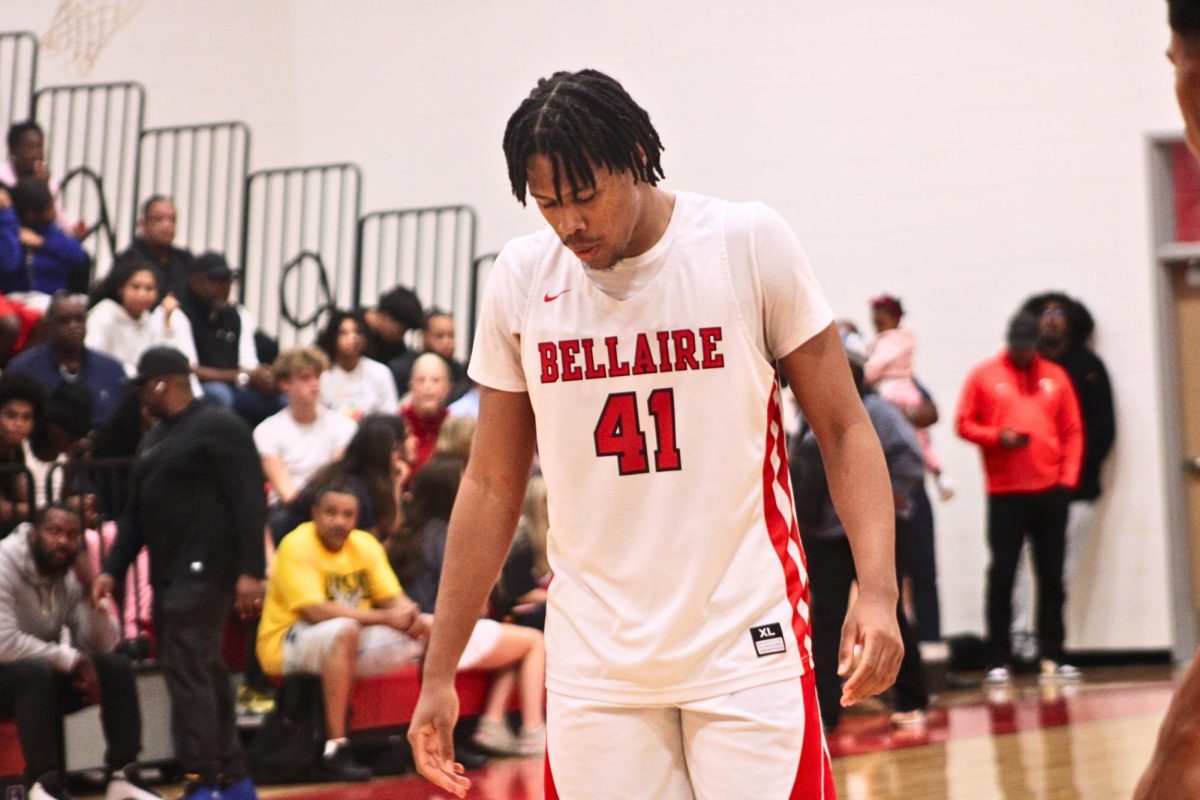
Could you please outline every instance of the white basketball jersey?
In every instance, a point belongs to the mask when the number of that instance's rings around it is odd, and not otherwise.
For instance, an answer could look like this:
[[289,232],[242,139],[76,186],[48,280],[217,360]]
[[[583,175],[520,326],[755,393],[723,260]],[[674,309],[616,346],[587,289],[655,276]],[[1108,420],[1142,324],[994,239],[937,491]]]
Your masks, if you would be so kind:
[[625,300],[602,292],[574,255],[549,230],[511,242],[497,260],[487,291],[470,371],[477,383],[503,390],[528,392],[536,418],[537,443],[550,504],[549,560],[553,571],[546,627],[548,689],[567,695],[610,702],[646,704],[684,702],[796,676],[810,667],[808,581],[791,499],[779,393],[773,362],[830,324],[832,316],[797,242],[780,218],[761,204],[738,204],[677,192],[675,209],[664,237],[636,265],[654,277]]

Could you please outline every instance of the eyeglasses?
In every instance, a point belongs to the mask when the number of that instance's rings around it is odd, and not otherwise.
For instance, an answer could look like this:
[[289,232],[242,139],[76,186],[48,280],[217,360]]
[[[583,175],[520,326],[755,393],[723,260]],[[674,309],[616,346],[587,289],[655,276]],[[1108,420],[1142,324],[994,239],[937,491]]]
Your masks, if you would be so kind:
[[1061,319],[1065,320],[1067,316],[1066,310],[1061,308],[1046,308],[1041,313],[1041,319]]

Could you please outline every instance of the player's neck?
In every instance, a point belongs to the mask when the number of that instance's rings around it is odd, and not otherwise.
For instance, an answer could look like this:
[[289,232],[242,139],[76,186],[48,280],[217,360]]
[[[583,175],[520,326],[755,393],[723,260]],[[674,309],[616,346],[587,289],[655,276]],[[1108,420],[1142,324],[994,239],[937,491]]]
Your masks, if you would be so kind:
[[642,213],[635,227],[624,257],[633,257],[642,255],[656,245],[666,232],[673,214],[676,199],[674,194],[651,186],[645,186],[646,193]]

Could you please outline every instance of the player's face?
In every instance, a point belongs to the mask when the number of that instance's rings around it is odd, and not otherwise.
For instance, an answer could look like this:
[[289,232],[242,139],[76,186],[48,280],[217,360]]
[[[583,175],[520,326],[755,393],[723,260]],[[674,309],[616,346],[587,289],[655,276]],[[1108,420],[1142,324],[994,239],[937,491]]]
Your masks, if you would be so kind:
[[440,315],[429,318],[423,340],[426,349],[436,353],[447,359],[453,358],[456,344],[456,336],[454,320],[450,317]]
[[[593,269],[609,269],[626,255],[642,212],[643,197],[631,172],[613,172],[601,167],[594,167],[595,185],[580,187],[572,193],[564,177],[561,181],[562,199],[556,197],[553,166],[550,155],[536,154],[530,158],[527,173],[528,189],[543,216],[566,247],[572,250],[581,261]],[[565,175],[565,167],[560,166],[560,176]]]
[[358,513],[358,500],[354,495],[337,492],[327,492],[312,509],[313,522],[318,536],[324,546],[333,553],[341,550],[357,523]]
[[1190,41],[1174,32],[1167,53],[1169,59],[1175,67],[1176,81],[1176,94],[1185,124],[1187,145],[1193,154],[1200,158],[1200,45]]

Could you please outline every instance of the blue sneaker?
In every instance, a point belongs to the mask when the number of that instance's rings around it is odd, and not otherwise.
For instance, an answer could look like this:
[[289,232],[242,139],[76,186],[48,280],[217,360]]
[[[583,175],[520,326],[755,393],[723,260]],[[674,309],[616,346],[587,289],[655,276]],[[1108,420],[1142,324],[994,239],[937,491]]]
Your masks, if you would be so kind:
[[217,796],[221,800],[258,800],[256,789],[252,781],[248,778],[243,778],[220,789]]

